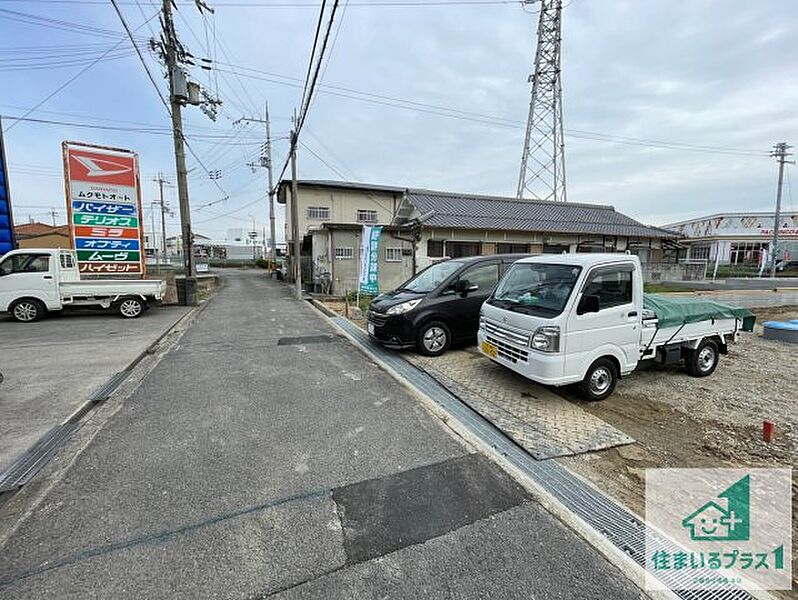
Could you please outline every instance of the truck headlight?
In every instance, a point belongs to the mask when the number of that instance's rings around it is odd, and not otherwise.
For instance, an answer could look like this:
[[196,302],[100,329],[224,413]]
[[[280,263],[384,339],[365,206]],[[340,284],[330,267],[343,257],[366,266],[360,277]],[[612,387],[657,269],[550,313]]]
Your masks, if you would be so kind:
[[538,328],[532,337],[529,345],[534,349],[544,352],[559,352],[560,332],[560,328],[556,326],[544,326]]
[[422,298],[418,298],[413,300],[407,301],[389,308],[386,312],[386,314],[391,315],[396,315],[403,314],[412,310],[421,302]]

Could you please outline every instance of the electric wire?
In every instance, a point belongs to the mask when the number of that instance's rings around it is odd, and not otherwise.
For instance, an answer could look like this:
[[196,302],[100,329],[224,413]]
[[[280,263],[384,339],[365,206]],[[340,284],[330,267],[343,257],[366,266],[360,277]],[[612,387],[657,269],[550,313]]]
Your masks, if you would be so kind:
[[[122,37],[119,41],[104,52],[58,87],[22,115],[23,119],[27,117],[44,104],[68,86],[83,74],[90,69],[105,56],[125,41]],[[22,119],[15,119],[9,126],[4,129],[4,132],[7,133],[19,123]],[[125,28],[131,41],[135,38],[125,23]],[[148,22],[157,16],[157,13],[146,22]],[[141,28],[143,24],[138,27]]]

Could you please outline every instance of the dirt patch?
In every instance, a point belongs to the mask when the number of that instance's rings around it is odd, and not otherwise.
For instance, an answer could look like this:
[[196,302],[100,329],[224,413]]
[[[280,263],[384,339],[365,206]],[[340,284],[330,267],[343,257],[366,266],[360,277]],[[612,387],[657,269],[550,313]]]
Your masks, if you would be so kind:
[[[727,356],[723,356],[715,373],[707,378],[691,378],[679,368],[655,366],[634,373],[620,382],[614,395],[601,403],[584,402],[570,390],[560,390],[566,397],[586,410],[635,438],[639,442],[631,447],[606,450],[557,460],[628,506],[639,515],[645,515],[645,469],[651,467],[793,467],[793,539],[798,540],[798,396],[798,348],[790,344],[763,339],[760,326],[757,332],[743,334],[739,342],[731,346]],[[755,310],[757,322],[798,318],[798,307]],[[770,444],[762,441],[762,422],[765,418],[776,422],[776,436]],[[793,558],[793,583],[798,588],[798,557]],[[785,598],[798,598],[798,592],[782,592],[776,594]]]

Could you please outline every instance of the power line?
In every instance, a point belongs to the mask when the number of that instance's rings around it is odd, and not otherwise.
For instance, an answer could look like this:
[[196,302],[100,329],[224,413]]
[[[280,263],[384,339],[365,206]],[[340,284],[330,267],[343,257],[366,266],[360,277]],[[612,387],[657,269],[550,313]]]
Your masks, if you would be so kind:
[[318,43],[322,25],[326,2],[326,0],[322,0],[315,31],[313,43],[308,61],[307,71],[304,82],[302,95],[300,103],[300,106],[304,106],[304,104],[308,87],[311,77],[311,71],[313,67],[316,50]]
[[[327,84],[322,84],[318,87],[320,93],[396,108],[494,126],[513,129],[524,129],[525,123],[521,121],[472,111],[467,111],[439,105]],[[589,140],[610,142],[621,144],[708,153],[760,157],[768,157],[767,152],[750,149],[703,145],[631,137],[572,129],[564,129],[565,136]],[[241,76],[299,89],[298,78],[239,66],[241,70],[263,73],[272,77],[265,77],[242,72]]]
[[[314,95],[316,88],[320,69],[323,62],[325,53],[334,21],[335,15],[339,4],[339,0],[334,0],[329,19],[326,28],[322,45],[319,51],[314,71],[309,85],[306,80],[307,90],[307,94],[302,93],[304,102],[301,107],[299,115],[295,120],[290,142],[288,153],[276,181],[275,188],[279,185],[295,152],[300,133],[307,117]],[[314,47],[311,53],[310,61],[312,62],[316,44],[314,40]],[[323,14],[326,2],[322,2],[320,13]],[[269,193],[274,194],[277,189],[272,189]]]
[[[117,0],[111,0],[119,18],[150,80],[167,112],[171,116],[171,110],[170,106],[156,82],[146,62],[118,5]],[[210,172],[189,143],[181,130],[180,135],[186,147],[203,170],[210,176]],[[214,184],[224,196],[228,196],[223,187],[214,179]]]
[[[118,47],[124,41],[124,37],[96,58],[90,63],[50,93],[33,107],[23,114],[23,118],[27,117],[45,103],[64,89],[103,58]],[[22,119],[16,119],[9,126],[4,129],[6,133],[15,127]],[[125,28],[131,40],[133,40],[133,35],[125,23]],[[156,14],[144,23],[147,23],[158,15]],[[0,12],[9,12],[1,8]]]

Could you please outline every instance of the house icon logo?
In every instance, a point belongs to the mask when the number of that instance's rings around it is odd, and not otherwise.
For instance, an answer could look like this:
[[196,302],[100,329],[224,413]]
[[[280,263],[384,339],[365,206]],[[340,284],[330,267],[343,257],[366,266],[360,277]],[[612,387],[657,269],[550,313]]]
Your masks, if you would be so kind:
[[710,500],[682,520],[682,526],[690,531],[690,539],[696,541],[749,541],[750,529],[750,496],[749,492],[750,476],[746,475],[718,495],[717,499]]

